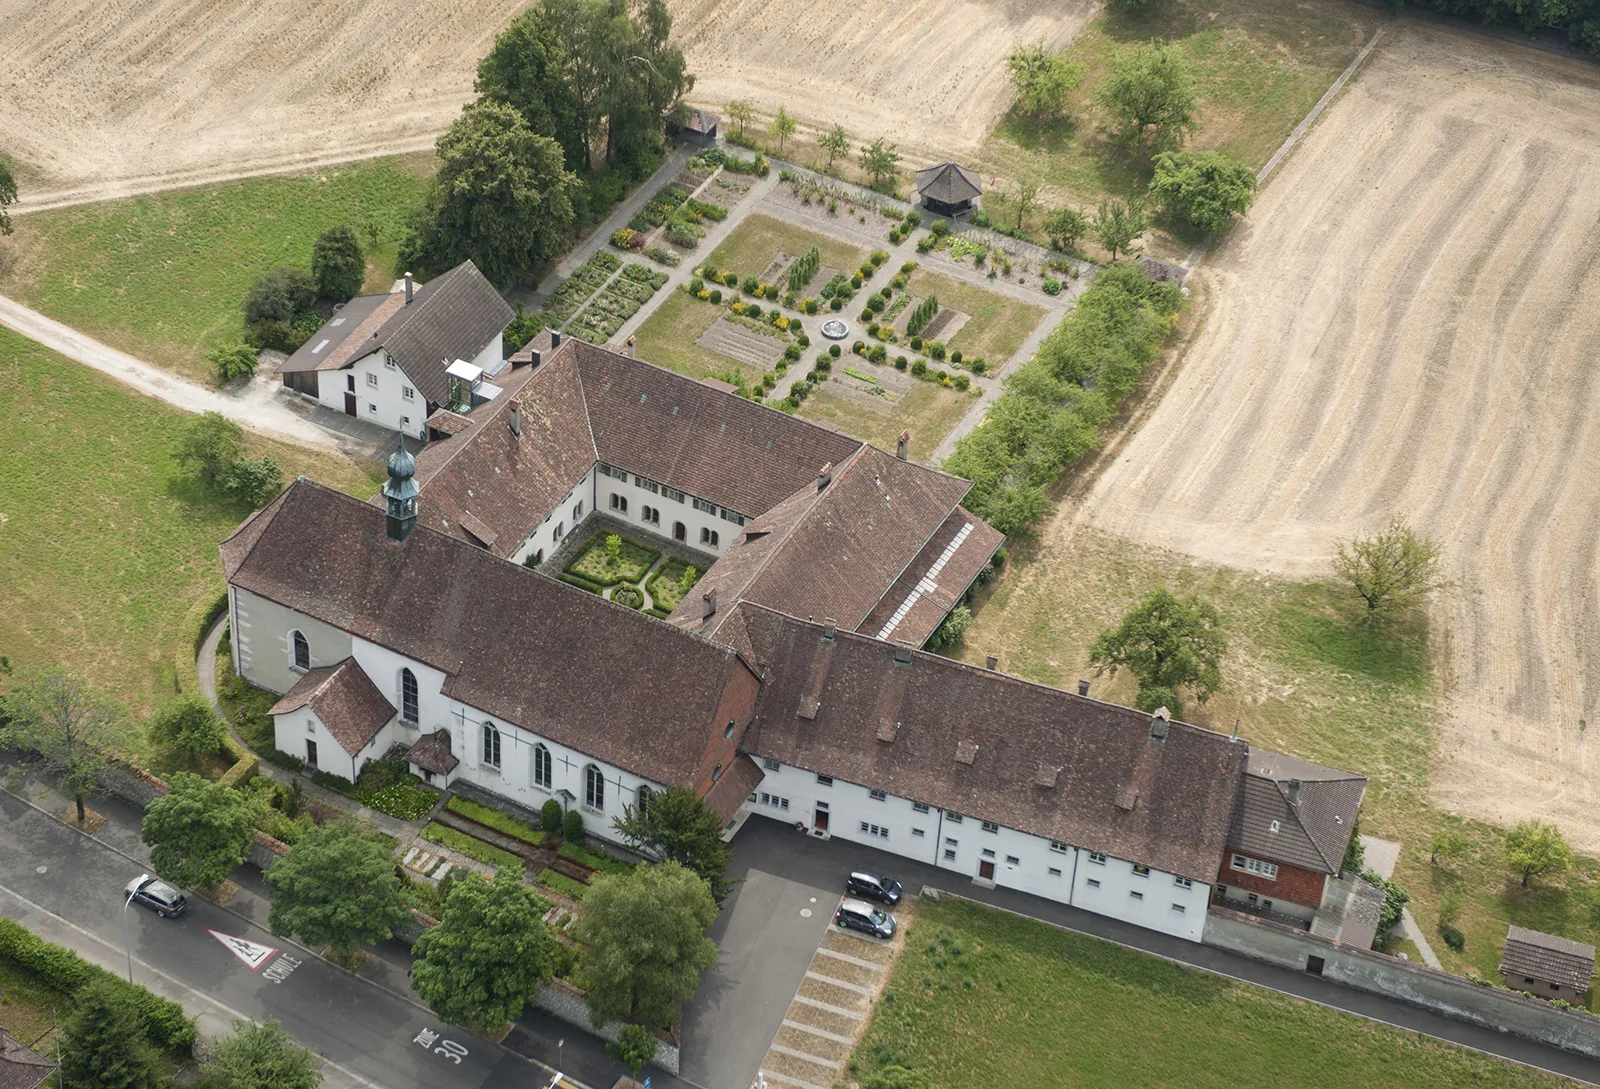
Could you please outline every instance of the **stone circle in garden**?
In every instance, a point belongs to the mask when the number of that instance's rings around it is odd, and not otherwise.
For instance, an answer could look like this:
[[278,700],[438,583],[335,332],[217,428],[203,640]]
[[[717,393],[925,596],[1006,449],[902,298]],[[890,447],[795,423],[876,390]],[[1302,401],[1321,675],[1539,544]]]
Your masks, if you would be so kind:
[[823,336],[831,340],[841,340],[848,336],[849,330],[847,323],[839,319],[829,319],[822,324],[820,331]]

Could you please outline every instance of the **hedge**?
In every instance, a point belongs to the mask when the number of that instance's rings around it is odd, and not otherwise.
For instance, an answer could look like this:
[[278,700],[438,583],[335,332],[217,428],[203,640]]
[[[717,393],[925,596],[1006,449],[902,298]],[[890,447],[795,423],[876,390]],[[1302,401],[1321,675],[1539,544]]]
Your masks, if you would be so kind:
[[106,979],[127,999],[143,1023],[150,1042],[180,1060],[191,1055],[197,1036],[195,1021],[186,1015],[181,1005],[156,995],[144,987],[132,984],[113,973],[92,964],[75,952],[38,937],[12,919],[0,917],[0,960],[27,973],[40,983],[69,994],[74,993],[93,980]]
[[960,441],[943,468],[974,482],[965,504],[1006,535],[1029,526],[1051,508],[1045,490],[1065,468],[1102,444],[1102,431],[1123,398],[1135,389],[1141,376],[1175,326],[1182,296],[1176,284],[1155,282],[1134,262],[1121,262],[1101,269],[1072,311],[1045,340],[1036,355],[1009,377],[981,426]]

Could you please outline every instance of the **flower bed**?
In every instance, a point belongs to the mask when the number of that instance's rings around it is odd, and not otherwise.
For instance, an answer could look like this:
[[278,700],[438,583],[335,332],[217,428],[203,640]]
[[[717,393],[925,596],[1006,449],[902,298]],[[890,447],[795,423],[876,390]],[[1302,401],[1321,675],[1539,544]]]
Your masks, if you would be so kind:
[[619,545],[616,557],[611,556],[607,543],[612,534],[597,533],[567,567],[566,571],[601,586],[613,586],[619,583],[638,583],[660,556],[660,552],[626,538],[618,537]]
[[583,304],[622,264],[619,258],[603,250],[593,255],[570,277],[556,289],[546,310],[547,314],[559,324],[571,318]]
[[612,593],[610,600],[617,604],[633,609],[638,609],[642,607],[644,602],[644,594],[637,586],[626,584],[618,586]]
[[548,868],[539,873],[535,879],[538,884],[575,901],[581,901],[586,891],[586,886],[582,883]]
[[572,335],[596,344],[605,342],[667,281],[668,275],[631,262],[622,269],[622,273],[586,306],[568,327]]
[[446,805],[450,811],[470,820],[536,847],[544,846],[546,838],[545,833],[508,814],[454,794]]
[[694,574],[684,586],[685,576],[692,566],[682,560],[673,557],[667,561],[649,584],[650,593],[658,609],[670,613],[695,584],[703,573],[696,569]]
[[454,829],[431,822],[420,831],[422,838],[439,844],[500,870],[505,870],[515,875],[520,881],[524,868],[523,860],[517,856]]
[[563,842],[558,852],[561,857],[597,872],[615,875],[624,875],[634,871],[635,866],[570,842]]

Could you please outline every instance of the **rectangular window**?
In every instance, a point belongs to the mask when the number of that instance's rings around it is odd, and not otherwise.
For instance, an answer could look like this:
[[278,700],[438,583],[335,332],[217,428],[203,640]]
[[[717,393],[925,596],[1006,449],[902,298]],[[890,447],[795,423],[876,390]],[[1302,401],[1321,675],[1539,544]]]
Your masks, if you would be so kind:
[[871,800],[880,801],[886,801],[886,792],[879,790],[869,790],[869,796]]
[[860,832],[876,838],[887,840],[889,835],[888,828],[864,821],[860,823]]
[[1009,855],[1005,857],[1005,862],[1009,865],[1020,865],[1020,858],[1017,856],[1009,856]]
[[779,762],[769,758],[763,758],[763,764],[764,768],[769,771],[775,771],[779,769]]
[[1174,882],[1177,887],[1185,889],[1188,889],[1192,888],[1192,880],[1184,877],[1175,877]]
[[741,526],[745,525],[747,520],[745,516],[725,508],[720,511],[721,518]]
[[944,859],[948,861],[956,861],[956,850],[947,848],[943,853]]
[[999,827],[997,823],[988,821],[982,821],[982,829],[984,832],[996,834],[998,833]]
[[816,781],[818,785],[831,787],[833,784],[833,778],[830,776],[819,774],[816,775]]
[[1186,914],[1186,906],[1178,903],[1174,903],[1171,905],[1173,912],[1180,914]]
[[1106,855],[1102,853],[1096,853],[1092,852],[1087,856],[1090,863],[1098,865],[1106,865]]
[[950,823],[955,824],[959,824],[963,823],[963,819],[961,815],[946,811],[946,820]]
[[681,503],[685,502],[685,493],[662,484],[660,493],[663,497]]
[[995,858],[995,851],[992,849],[982,849],[981,853],[983,857],[990,858]]
[[925,838],[925,830],[918,828],[912,828],[911,833],[914,838]]
[[1145,865],[1137,864],[1132,865],[1132,871],[1134,875],[1147,878],[1150,874],[1150,867]]
[[415,396],[413,388],[408,386],[402,386],[402,396],[405,401],[414,401]]
[[1055,853],[1066,853],[1068,849],[1067,845],[1059,841],[1050,840],[1049,849]]
[[707,513],[714,513],[718,510],[716,504],[698,498],[692,500],[693,509]]
[[1134,900],[1143,900],[1143,893],[1138,891],[1129,891],[1130,898]]
[[369,372],[366,375],[366,384],[370,387],[376,388],[379,383],[378,377],[375,373]]
[[394,369],[396,365],[392,358],[384,357],[384,364],[387,369]]
[[789,799],[765,792],[760,792],[759,799],[761,804],[786,812],[789,808]]
[[913,803],[912,808],[915,813],[926,814],[930,812],[930,808],[929,805],[922,803]]
[[1058,878],[1062,876],[1062,869],[1051,867],[1048,872],[1050,876]]
[[378,410],[375,403],[369,403],[368,408],[369,414],[376,414]]
[[818,811],[829,811],[829,804],[824,802],[818,802],[814,804]]
[[654,481],[648,478],[635,474],[633,480],[635,485],[655,493],[659,492],[659,485]]
[[958,841],[954,838],[946,837],[945,842],[946,846],[953,848],[958,846]]
[[411,422],[411,416],[401,416],[401,422],[403,426],[409,426]]
[[1260,876],[1269,880],[1276,880],[1278,869],[1277,865],[1237,854],[1233,854],[1230,861],[1230,865],[1232,869]]
[[1088,878],[1086,882],[1087,887],[1098,889],[1101,885],[1100,879]]

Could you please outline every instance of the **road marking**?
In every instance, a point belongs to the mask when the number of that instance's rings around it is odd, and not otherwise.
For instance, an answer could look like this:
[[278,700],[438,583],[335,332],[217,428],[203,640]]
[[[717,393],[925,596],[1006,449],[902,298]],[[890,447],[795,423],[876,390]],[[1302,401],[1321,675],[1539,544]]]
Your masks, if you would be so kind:
[[769,1080],[776,1080],[791,1085],[797,1086],[801,1089],[824,1089],[826,1088],[787,1074],[780,1074],[761,1068],[761,1074]]
[[812,1026],[786,1018],[780,1023],[784,1026],[803,1032],[821,1037],[834,1042],[849,1045],[854,1042],[852,1038],[822,1030]]
[[286,954],[281,956],[262,973],[263,977],[271,980],[275,983],[283,983],[293,971],[304,962]]
[[794,1001],[856,1020],[861,1020],[864,1015],[860,1012],[850,1010],[798,994],[794,995]]
[[816,950],[817,954],[826,956],[878,972],[884,972],[884,966],[824,947],[820,947]]
[[267,946],[238,937],[207,928],[207,932],[220,942],[254,971],[258,971],[279,951],[275,948]]
[[843,1066],[840,1062],[822,1057],[774,1043],[770,1047],[769,1051],[774,1052],[834,1070],[841,1070]]
[[869,988],[823,975],[814,971],[808,970],[805,974],[806,978],[813,979],[856,992],[863,995],[870,996],[873,992]]

